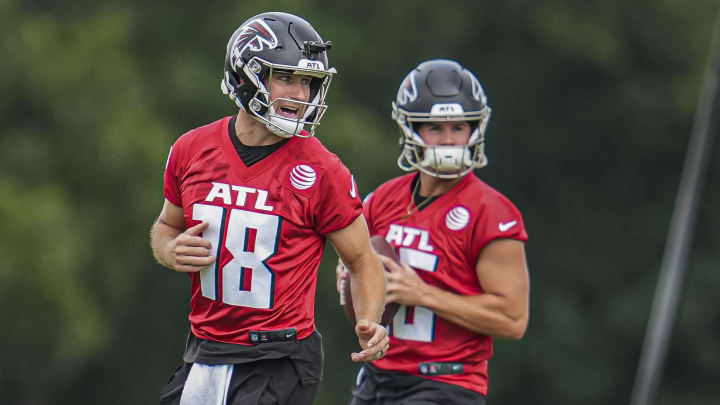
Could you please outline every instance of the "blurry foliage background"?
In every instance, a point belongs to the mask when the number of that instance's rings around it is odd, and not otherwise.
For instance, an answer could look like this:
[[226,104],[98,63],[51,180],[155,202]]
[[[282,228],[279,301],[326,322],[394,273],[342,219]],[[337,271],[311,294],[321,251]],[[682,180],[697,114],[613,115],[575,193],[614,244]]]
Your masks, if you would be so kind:
[[[10,404],[152,404],[180,358],[187,330],[188,280],[154,263],[148,244],[148,230],[162,206],[162,175],[169,146],[185,131],[234,112],[234,105],[219,91],[226,41],[240,23],[262,11],[284,10],[306,17],[328,41],[332,39],[331,62],[340,72],[334,81],[319,138],[352,169],[363,195],[400,170],[395,167],[399,131],[389,117],[390,104],[404,75],[425,58],[455,58],[475,72],[485,87],[493,112],[485,144],[491,164],[477,174],[511,198],[522,211],[531,237],[527,247],[532,283],[531,319],[527,335],[519,342],[498,341],[490,369],[490,404],[609,404],[629,400],[719,3],[710,0],[468,1],[242,1],[36,1],[0,0],[0,307],[0,402]],[[720,161],[716,153],[703,200],[688,276],[657,403],[709,404],[720,398],[720,304],[719,212]],[[348,359],[357,344],[337,302],[334,286],[334,252],[329,248],[320,271],[317,298],[317,324],[325,339],[325,376],[316,404],[345,404],[358,367]]]

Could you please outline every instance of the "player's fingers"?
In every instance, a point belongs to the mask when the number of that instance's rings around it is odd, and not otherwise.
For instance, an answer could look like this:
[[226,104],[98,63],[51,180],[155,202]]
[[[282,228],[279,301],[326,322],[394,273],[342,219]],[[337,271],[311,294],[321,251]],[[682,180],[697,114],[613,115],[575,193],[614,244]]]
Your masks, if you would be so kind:
[[381,347],[382,347],[378,353],[377,356],[378,359],[382,358],[387,354],[387,350],[388,352],[390,346],[389,341],[389,337],[387,337],[387,338],[383,340]]
[[387,333],[386,328],[381,325],[377,325],[377,323],[375,329],[374,327],[374,332],[372,336],[368,342],[368,347],[371,347],[375,346],[385,338],[387,337]]
[[382,263],[388,271],[389,270],[391,273],[401,271],[404,269],[393,260],[387,257],[382,255],[378,255],[378,256]]
[[403,279],[403,277],[402,273],[395,271],[396,272],[391,272],[387,273],[386,271],[386,279],[387,283],[396,282],[394,283],[398,282]]
[[336,267],[336,277],[339,279],[345,279],[349,278],[349,274],[347,269],[344,265],[340,264],[339,263]]
[[340,305],[346,305],[347,301],[347,297],[345,295],[345,286],[346,280],[341,279],[338,283],[337,290],[338,288],[339,297],[339,301]]
[[386,283],[386,294],[396,295],[403,291],[408,289],[407,283],[402,279],[396,279],[394,280],[388,280]]
[[352,354],[351,352],[351,359],[353,362],[360,363],[364,361],[364,355],[360,353],[353,352]]
[[376,360],[384,356],[387,351],[389,347],[389,339],[386,335],[386,337],[380,341],[380,343],[372,347],[367,348],[358,353],[352,353],[351,358],[354,362],[367,362]]
[[215,257],[211,256],[206,256],[202,257],[196,256],[177,256],[175,260],[179,265],[183,265],[198,266],[203,267],[207,266],[215,261]]
[[355,329],[356,334],[361,341],[368,341],[372,337],[374,333],[374,329],[373,325],[377,325],[373,323],[372,324],[368,321],[364,319],[361,319],[357,321]]
[[198,224],[192,227],[187,229],[184,233],[190,235],[195,236],[199,235],[209,226],[209,222],[205,221],[203,221]]
[[201,237],[197,236],[193,236],[183,233],[178,236],[176,240],[177,245],[206,247],[204,248],[210,249],[212,246],[211,242]]
[[404,268],[405,272],[409,272],[415,274],[417,274],[408,264],[404,263],[400,263],[403,270]]
[[199,266],[183,264],[176,264],[174,267],[175,270],[179,272],[191,273],[192,272],[198,272],[206,268],[208,266]]
[[343,279],[339,279],[337,285],[337,290],[341,297],[341,301],[345,301],[345,292],[347,281],[348,280]]
[[356,331],[359,332],[364,333],[368,333],[369,330],[371,325],[370,322],[365,319],[361,319],[357,321],[356,326]]
[[190,246],[182,245],[176,246],[175,253],[179,256],[193,256],[206,257],[211,255],[210,250],[204,247]]
[[375,347],[379,350],[377,352],[371,355],[367,356],[372,358],[367,361],[371,361],[379,359],[385,356],[386,353],[389,348],[389,337],[385,337],[384,339],[380,341],[380,343]]
[[383,358],[386,354],[389,347],[389,346],[388,344],[388,348],[384,349],[381,350],[379,354],[379,357],[377,358]]
[[358,352],[351,353],[351,358],[353,362],[365,362],[374,360],[377,358],[377,354],[382,349],[378,347],[376,348],[368,348]]

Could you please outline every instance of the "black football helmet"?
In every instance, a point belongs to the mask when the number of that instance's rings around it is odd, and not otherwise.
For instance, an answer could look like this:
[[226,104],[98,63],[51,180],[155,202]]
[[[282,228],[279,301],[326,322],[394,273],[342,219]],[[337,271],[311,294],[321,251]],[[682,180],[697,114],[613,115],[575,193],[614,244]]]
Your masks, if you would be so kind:
[[[411,171],[418,170],[436,177],[449,179],[463,176],[475,168],[483,167],[488,163],[484,151],[484,135],[491,113],[483,88],[474,74],[455,61],[443,59],[424,61],[406,76],[398,91],[396,101],[392,103],[392,116],[404,134],[400,138],[401,154],[398,159],[398,165],[402,170]],[[439,121],[467,121],[471,126],[471,134],[467,144],[459,146],[427,146],[417,132],[418,127],[424,122],[437,122]]]
[[[306,21],[294,15],[280,12],[267,12],[253,17],[242,24],[232,35],[227,45],[223,78],[220,89],[233,100],[238,107],[265,124],[272,133],[284,137],[298,136],[309,137],[313,135],[327,107],[325,99],[331,79],[336,70],[328,66],[327,50],[332,46],[330,41],[324,42],[312,26]],[[311,76],[309,102],[286,99],[285,100],[304,106],[304,112],[296,120],[278,115],[275,105],[281,98],[271,101],[269,90],[263,80],[278,72]]]

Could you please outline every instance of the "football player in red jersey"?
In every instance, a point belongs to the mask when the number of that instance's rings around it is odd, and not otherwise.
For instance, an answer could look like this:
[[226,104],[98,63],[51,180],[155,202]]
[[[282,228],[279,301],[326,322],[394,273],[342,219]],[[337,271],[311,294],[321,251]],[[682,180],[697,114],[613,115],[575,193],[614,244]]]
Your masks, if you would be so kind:
[[380,260],[373,254],[354,180],[347,168],[312,135],[326,109],[325,97],[334,69],[329,67],[326,53],[332,43],[323,41],[310,24],[295,15],[273,12],[252,17],[237,29],[228,42],[221,90],[237,104],[239,113],[185,133],[171,148],[164,175],[164,206],[151,231],[151,246],[158,261],[173,270],[188,273],[191,283],[190,330],[182,363],[160,395],[162,404],[311,404],[322,374],[321,338],[314,326],[314,302],[317,274],[326,238],[353,268],[353,293],[356,297],[356,331],[362,351],[350,355],[356,363],[380,359],[387,350],[389,342],[385,328],[377,324],[384,305],[385,282]]
[[[527,236],[520,212],[508,199],[475,176],[473,169],[485,166],[484,134],[490,115],[484,91],[473,73],[451,60],[431,60],[421,64],[407,75],[400,86],[392,114],[403,133],[401,140],[403,148],[397,164],[404,170],[418,172],[391,179],[365,198],[364,211],[371,235],[382,235],[398,251],[401,264],[383,258],[390,272],[387,276],[387,300],[402,304],[389,326],[391,345],[386,356],[362,367],[353,390],[352,405],[384,404],[485,404],[488,386],[488,360],[492,355],[492,338],[521,339],[527,327],[529,306],[529,278],[524,249]],[[345,268],[339,263],[337,270],[339,281],[345,276]]]

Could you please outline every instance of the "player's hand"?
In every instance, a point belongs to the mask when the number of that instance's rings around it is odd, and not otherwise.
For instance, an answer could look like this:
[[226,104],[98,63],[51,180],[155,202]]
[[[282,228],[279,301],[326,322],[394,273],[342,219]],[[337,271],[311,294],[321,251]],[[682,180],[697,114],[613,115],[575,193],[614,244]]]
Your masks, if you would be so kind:
[[418,305],[425,290],[428,286],[413,269],[404,263],[397,263],[386,257],[380,256],[381,261],[389,271],[386,275],[386,293],[388,302],[396,302],[405,305]]
[[387,330],[383,326],[376,323],[362,319],[355,325],[355,331],[358,337],[360,345],[363,350],[360,353],[351,353],[351,361],[359,363],[373,361],[382,358],[386,354],[389,347],[389,338],[387,334]]
[[169,252],[170,266],[175,270],[179,272],[197,272],[203,269],[215,261],[215,257],[211,253],[212,244],[200,236],[204,230],[208,227],[209,223],[204,221],[190,228],[189,228],[169,242]]
[[336,288],[340,296],[341,305],[344,305],[343,300],[344,302],[343,290],[344,292],[345,285],[344,285],[349,277],[348,269],[345,266],[340,258],[338,258],[338,262],[336,268]]

